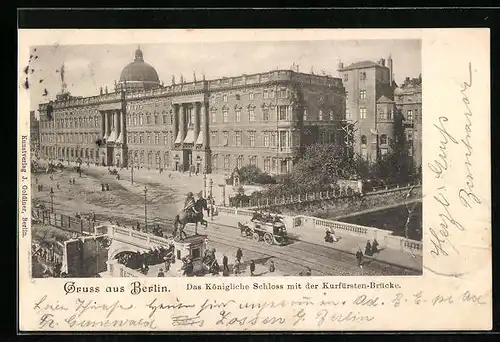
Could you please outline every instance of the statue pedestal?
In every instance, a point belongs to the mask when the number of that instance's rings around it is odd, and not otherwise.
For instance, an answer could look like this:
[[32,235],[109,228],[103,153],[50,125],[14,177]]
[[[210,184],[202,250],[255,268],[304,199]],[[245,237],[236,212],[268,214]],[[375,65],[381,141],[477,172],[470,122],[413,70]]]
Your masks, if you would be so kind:
[[190,257],[193,263],[194,269],[193,268],[194,274],[203,270],[202,259],[206,249],[208,239],[206,235],[192,235],[194,236],[189,236],[183,240],[174,241],[176,256],[175,254],[176,259],[181,260],[188,255]]

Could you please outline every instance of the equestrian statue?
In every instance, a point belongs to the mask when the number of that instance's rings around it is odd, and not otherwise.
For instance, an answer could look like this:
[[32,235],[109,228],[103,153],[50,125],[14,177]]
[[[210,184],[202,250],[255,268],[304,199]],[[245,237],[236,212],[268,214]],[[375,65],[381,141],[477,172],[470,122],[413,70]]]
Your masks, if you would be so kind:
[[174,220],[174,228],[173,237],[175,238],[178,230],[181,241],[185,237],[188,235],[183,231],[187,223],[195,223],[195,234],[198,235],[197,230],[199,222],[206,228],[208,224],[206,220],[204,220],[203,215],[203,210],[208,210],[207,200],[202,197],[202,192],[200,191],[195,198],[191,192],[187,193],[185,203],[183,208],[176,216]]

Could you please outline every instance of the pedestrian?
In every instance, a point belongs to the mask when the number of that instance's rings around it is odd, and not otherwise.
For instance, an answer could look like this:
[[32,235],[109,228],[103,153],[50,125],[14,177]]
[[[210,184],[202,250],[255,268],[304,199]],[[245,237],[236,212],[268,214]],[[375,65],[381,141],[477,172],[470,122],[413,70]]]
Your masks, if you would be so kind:
[[106,191],[109,191],[110,189],[109,185],[110,184],[106,183]]
[[101,183],[101,187],[102,191],[105,191],[105,187],[104,183]]
[[38,179],[39,181],[38,177],[38,175],[35,179],[36,184],[38,185]]
[[275,265],[273,260],[270,260],[269,267],[269,272],[272,273],[275,271]]
[[60,186],[58,182],[56,185],[58,191],[59,189],[60,191]]
[[237,258],[238,262],[242,262],[241,261],[243,255],[243,253],[241,249],[241,248],[238,248],[236,254],[236,260]]
[[228,258],[225,253],[223,257],[223,271],[225,274],[226,270],[228,272],[230,271],[228,265]]
[[372,246],[369,240],[368,240],[365,247],[365,255],[370,256],[372,255]]
[[139,231],[141,230],[140,223],[141,222],[137,222],[136,228],[138,232]]
[[165,276],[163,272],[163,269],[160,269],[157,275],[157,277],[164,277]]
[[358,262],[358,265],[362,270],[363,266],[363,253],[360,246],[359,248],[358,246],[358,251],[356,253],[356,258]]
[[234,264],[233,271],[235,275],[238,275],[239,274],[240,266],[240,261],[237,259],[236,259]]
[[251,260],[250,263],[250,270],[251,276],[254,276],[255,268],[255,264],[254,260]]
[[167,273],[170,269],[170,258],[166,257],[164,257],[164,262],[165,270]]

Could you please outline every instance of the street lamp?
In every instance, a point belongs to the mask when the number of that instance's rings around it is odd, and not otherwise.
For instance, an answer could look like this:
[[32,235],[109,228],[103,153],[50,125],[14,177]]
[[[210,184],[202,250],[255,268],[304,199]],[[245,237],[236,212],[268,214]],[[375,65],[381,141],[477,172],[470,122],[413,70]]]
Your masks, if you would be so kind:
[[134,175],[134,165],[132,161],[131,166],[131,184],[135,183],[134,182],[134,177],[133,179]]
[[54,204],[53,200],[54,194],[53,188],[52,187],[50,191],[51,203],[51,211],[53,214],[54,210]]
[[203,190],[203,197],[206,198],[207,196],[206,192],[207,188],[207,177],[206,173],[204,173],[203,178],[204,183]]
[[145,186],[143,192],[144,190],[144,205],[145,221],[145,225],[146,233],[148,232],[147,223],[147,190],[148,192],[147,186]]

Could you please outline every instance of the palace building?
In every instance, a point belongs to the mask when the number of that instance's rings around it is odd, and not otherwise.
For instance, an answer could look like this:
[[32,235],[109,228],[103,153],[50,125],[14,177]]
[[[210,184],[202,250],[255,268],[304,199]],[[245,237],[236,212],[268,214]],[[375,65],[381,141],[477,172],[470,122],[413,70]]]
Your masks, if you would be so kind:
[[317,143],[344,143],[345,90],[341,78],[301,73],[296,70],[277,70],[256,74],[210,80],[197,80],[195,74],[192,81],[186,82],[182,77],[177,83],[173,77],[170,85],[164,87],[155,69],[144,61],[143,51],[136,49],[135,60],[124,68],[112,93],[101,89],[100,94],[89,97],[75,97],[67,92],[63,81],[63,90],[55,100],[39,105],[40,119],[40,140],[42,157],[62,161],[80,161],[101,165],[121,167],[133,166],[155,169],[216,173],[229,172],[244,165],[255,165],[264,171],[273,174],[285,174],[292,170],[294,161],[306,145]]
[[346,67],[340,62],[338,68],[339,75],[342,79],[345,89],[346,108],[345,113],[345,127],[349,128],[345,137],[351,139],[350,144],[354,154],[372,162],[385,155],[398,143],[405,143],[407,150],[407,155],[412,158],[416,166],[421,166],[421,138],[422,134],[421,123],[422,104],[421,95],[421,77],[414,79],[406,78],[404,83],[399,88],[394,80],[393,61],[390,55],[387,60],[381,59],[376,63],[372,61],[363,61],[354,63]]

